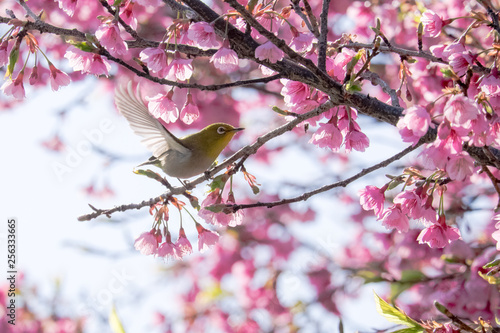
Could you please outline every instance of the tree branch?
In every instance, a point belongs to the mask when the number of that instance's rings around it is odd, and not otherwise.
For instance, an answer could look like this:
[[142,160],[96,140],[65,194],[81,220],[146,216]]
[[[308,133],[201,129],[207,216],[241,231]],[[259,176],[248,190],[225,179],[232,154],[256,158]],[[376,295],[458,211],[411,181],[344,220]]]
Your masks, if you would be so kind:
[[140,209],[144,207],[148,207],[156,203],[160,202],[173,195],[179,195],[194,188],[199,184],[205,181],[207,176],[211,177],[231,164],[241,158],[246,158],[251,155],[256,153],[260,147],[270,140],[283,134],[290,131],[302,122],[318,115],[332,108],[334,105],[330,100],[315,109],[306,113],[299,115],[294,119],[260,137],[253,144],[245,146],[222,163],[198,177],[180,187],[175,187],[161,195],[139,203],[122,205],[109,209],[98,209],[90,206],[95,212],[78,217],[78,221],[88,221],[103,215],[109,217],[116,212],[122,212],[133,209]]
[[302,194],[296,197],[269,202],[260,202],[249,204],[238,204],[226,205],[230,212],[235,212],[241,209],[260,207],[264,207],[271,208],[276,206],[288,204],[306,200],[315,195],[339,187],[345,187],[356,180],[376,170],[387,166],[393,162],[398,160],[407,154],[413,151],[423,144],[425,140],[420,140],[416,145],[408,147],[402,151],[383,161],[368,168],[362,170],[353,176],[341,181],[330,184]]
[[319,45],[318,54],[318,67],[321,71],[326,72],[326,55],[327,47],[328,25],[328,13],[330,2],[330,0],[323,0],[323,6],[322,11],[320,15],[320,22],[321,28],[320,36],[318,41]]

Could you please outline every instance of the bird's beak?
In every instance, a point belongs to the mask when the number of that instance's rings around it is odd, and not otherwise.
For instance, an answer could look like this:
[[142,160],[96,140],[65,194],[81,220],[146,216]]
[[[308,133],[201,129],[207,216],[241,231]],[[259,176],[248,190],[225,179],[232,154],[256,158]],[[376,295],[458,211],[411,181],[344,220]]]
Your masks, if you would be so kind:
[[231,131],[235,131],[236,132],[244,130],[244,128],[235,128]]

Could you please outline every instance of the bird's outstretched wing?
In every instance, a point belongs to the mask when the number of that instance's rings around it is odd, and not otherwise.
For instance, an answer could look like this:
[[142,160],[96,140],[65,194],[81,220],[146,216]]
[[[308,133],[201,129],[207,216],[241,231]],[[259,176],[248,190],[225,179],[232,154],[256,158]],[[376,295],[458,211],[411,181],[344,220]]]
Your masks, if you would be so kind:
[[117,107],[120,112],[128,121],[134,133],[143,137],[142,141],[148,149],[152,151],[154,157],[158,157],[170,149],[175,150],[182,153],[189,154],[190,150],[183,145],[179,140],[163,127],[161,123],[150,114],[146,106],[139,93],[139,85],[134,93],[132,86],[132,82],[129,82],[126,87],[122,85],[115,89],[115,102]]

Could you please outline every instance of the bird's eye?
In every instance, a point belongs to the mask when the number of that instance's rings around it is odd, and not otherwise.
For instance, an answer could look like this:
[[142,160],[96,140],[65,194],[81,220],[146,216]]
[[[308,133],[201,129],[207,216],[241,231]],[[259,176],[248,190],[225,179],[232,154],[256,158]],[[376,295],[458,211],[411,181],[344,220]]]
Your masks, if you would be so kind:
[[227,131],[226,130],[224,127],[218,127],[217,129],[217,133],[222,135],[223,134]]

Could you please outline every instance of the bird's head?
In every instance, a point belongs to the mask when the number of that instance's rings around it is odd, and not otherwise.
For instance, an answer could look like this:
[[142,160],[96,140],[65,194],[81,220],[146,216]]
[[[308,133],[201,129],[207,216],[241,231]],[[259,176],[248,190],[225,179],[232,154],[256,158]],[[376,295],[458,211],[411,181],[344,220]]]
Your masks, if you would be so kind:
[[228,124],[222,123],[214,123],[197,132],[182,139],[182,141],[189,142],[189,146],[197,147],[199,149],[215,160],[217,157],[227,145],[236,133],[244,129],[242,128],[236,128]]

